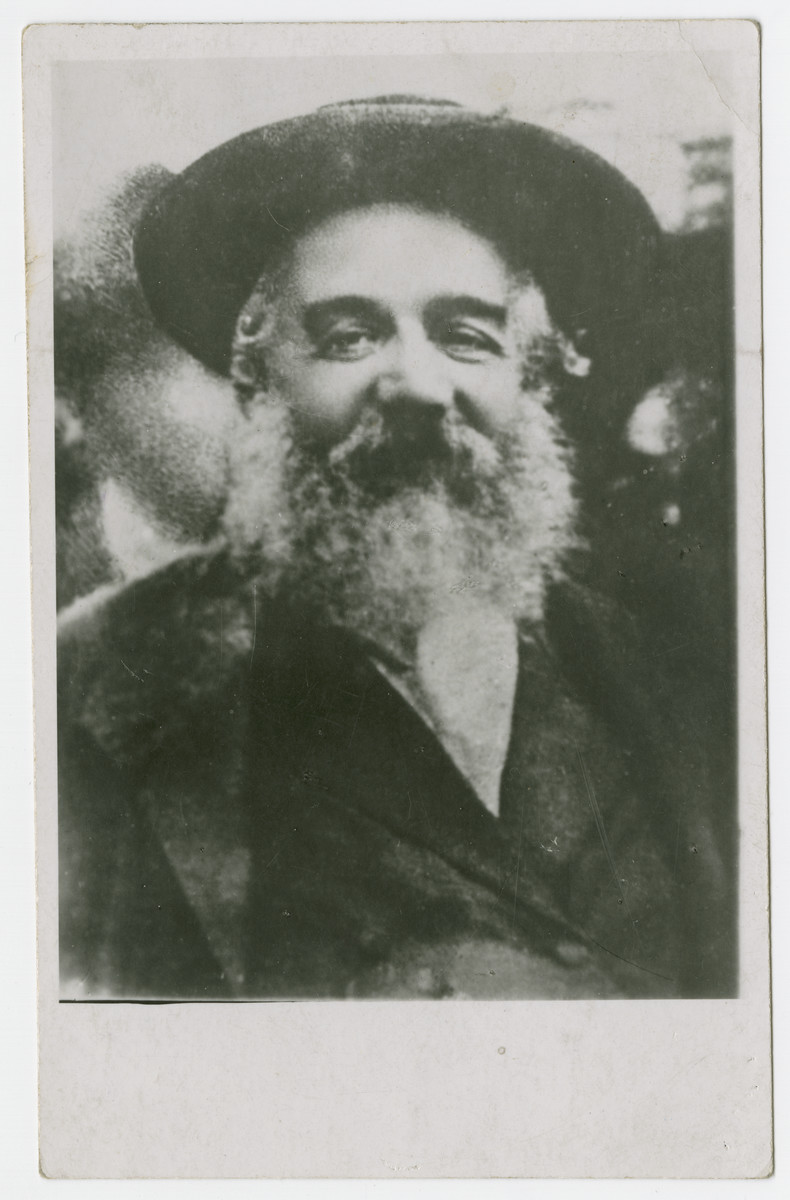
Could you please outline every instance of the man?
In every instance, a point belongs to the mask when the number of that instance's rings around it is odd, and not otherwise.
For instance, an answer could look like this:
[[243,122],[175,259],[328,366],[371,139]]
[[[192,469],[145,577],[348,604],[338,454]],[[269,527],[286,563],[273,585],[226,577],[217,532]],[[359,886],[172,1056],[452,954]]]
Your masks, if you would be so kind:
[[[247,421],[232,453],[223,543],[65,615],[59,661],[61,750],[61,961],[64,995],[173,998],[419,997],[540,998],[713,995],[727,988],[722,872],[701,746],[655,703],[661,692],[625,619],[579,582],[585,551],[571,449],[559,421],[562,404],[589,404],[588,377],[616,378],[623,345],[641,344],[660,236],[643,198],[608,164],[541,129],[449,105],[397,97],[340,105],[249,133],[209,153],[162,190],[142,219],[134,243],[138,273],[155,318],[198,359],[232,378]],[[616,388],[604,427],[623,402]]]

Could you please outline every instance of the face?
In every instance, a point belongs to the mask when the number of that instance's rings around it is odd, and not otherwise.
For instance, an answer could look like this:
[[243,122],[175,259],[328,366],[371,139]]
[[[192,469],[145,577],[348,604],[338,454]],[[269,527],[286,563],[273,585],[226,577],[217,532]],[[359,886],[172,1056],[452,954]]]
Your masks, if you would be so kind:
[[560,577],[567,554],[575,545],[573,484],[566,450],[550,407],[552,388],[547,365],[561,337],[551,325],[542,293],[529,279],[515,279],[491,245],[453,220],[398,206],[378,206],[337,216],[297,241],[285,262],[264,277],[239,318],[231,372],[247,416],[232,443],[230,496],[223,523],[230,545],[264,591],[313,608],[327,623],[343,625],[410,661],[415,633],[434,617],[461,605],[491,605],[510,618],[540,621],[546,579]]
[[488,437],[508,428],[518,416],[522,360],[512,308],[513,282],[503,261],[489,243],[450,218],[392,205],[342,213],[299,240],[278,294],[275,321],[266,356],[268,381],[290,407],[295,430],[306,440],[330,446],[344,439],[371,408],[406,430],[451,413]]

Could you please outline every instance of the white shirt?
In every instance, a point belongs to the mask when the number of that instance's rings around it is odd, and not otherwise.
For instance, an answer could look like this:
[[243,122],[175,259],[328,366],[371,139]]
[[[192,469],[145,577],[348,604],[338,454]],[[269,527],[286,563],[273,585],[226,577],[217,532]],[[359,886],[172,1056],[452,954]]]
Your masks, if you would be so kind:
[[453,761],[492,814],[498,815],[501,778],[509,743],[518,668],[518,635],[514,621],[490,606],[478,602],[465,604],[429,622],[418,635],[415,668],[398,671],[374,658],[375,665],[430,726]]

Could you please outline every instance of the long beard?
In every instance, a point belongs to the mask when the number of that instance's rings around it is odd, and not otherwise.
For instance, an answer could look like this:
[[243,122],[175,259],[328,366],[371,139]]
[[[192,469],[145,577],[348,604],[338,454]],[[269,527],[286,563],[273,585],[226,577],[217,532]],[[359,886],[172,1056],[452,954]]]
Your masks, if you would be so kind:
[[348,627],[407,660],[412,656],[416,634],[431,619],[470,605],[489,605],[517,621],[541,622],[547,582],[561,578],[569,553],[580,544],[574,532],[576,510],[569,456],[542,394],[524,393],[519,426],[492,440],[471,428],[459,416],[447,415],[440,425],[427,424],[411,437],[393,431],[377,411],[367,412],[348,437],[322,458],[296,441],[289,407],[271,391],[254,402],[251,415],[232,452],[230,498],[223,523],[232,549],[266,594],[285,597],[312,610],[319,620]]

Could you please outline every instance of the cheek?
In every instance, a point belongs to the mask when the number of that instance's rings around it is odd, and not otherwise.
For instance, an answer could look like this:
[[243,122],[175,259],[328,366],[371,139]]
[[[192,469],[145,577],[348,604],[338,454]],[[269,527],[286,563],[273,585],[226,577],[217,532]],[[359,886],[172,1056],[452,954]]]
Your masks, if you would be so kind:
[[295,426],[309,436],[329,441],[341,439],[358,420],[370,385],[369,373],[355,369],[358,365],[353,366],[306,359],[284,363],[280,361],[272,364],[270,383],[272,388],[291,409]]
[[520,371],[515,361],[508,360],[496,364],[466,380],[463,390],[469,404],[474,408],[476,416],[487,432],[494,433],[510,427],[519,414],[522,393]]

